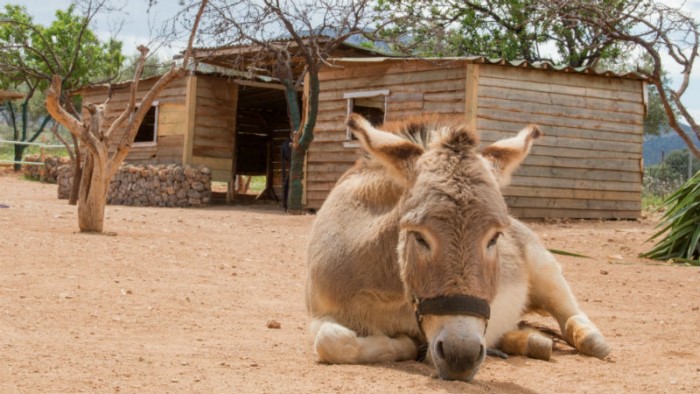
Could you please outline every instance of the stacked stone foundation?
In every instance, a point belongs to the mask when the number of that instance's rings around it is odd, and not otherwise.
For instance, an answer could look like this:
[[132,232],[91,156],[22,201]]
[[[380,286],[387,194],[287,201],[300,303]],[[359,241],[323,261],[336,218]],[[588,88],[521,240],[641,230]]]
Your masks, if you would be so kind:
[[[196,167],[173,164],[167,165],[149,165],[143,166],[123,165],[111,181],[106,203],[114,205],[145,206],[178,207],[192,207],[209,205],[211,198],[211,171],[208,167],[200,166]],[[64,199],[68,198],[73,180],[73,167],[69,165],[59,168],[58,175],[58,197]]]
[[[59,167],[72,163],[69,157],[44,156],[43,165],[38,165],[24,164],[22,168],[24,176],[30,179],[43,181],[49,183],[57,183],[58,173]],[[42,163],[41,156],[37,154],[38,155],[28,155],[23,158],[23,161],[30,162]]]

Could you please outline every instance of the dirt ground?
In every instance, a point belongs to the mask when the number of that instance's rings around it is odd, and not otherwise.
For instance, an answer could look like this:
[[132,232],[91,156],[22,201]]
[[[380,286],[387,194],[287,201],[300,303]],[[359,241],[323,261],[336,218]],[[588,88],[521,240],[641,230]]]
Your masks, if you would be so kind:
[[[488,358],[473,383],[435,380],[431,367],[413,361],[361,366],[330,366],[314,362],[303,299],[306,242],[314,216],[287,216],[275,207],[243,207],[217,206],[201,209],[107,207],[105,229],[114,235],[88,235],[77,232],[77,209],[56,198],[56,186],[30,182],[8,174],[0,176],[0,203],[10,207],[0,209],[0,392],[196,392],[275,393],[284,392],[437,393],[688,392],[700,393],[700,268],[655,263],[635,256],[647,247],[643,242],[652,233],[654,221],[595,221],[531,224],[550,247],[591,255],[593,260],[560,256],[564,271],[582,306],[611,343],[614,351],[606,361],[581,356],[567,346],[558,343],[550,363],[513,356],[507,360]],[[531,318],[555,329],[553,319]],[[274,319],[281,328],[267,328]]]

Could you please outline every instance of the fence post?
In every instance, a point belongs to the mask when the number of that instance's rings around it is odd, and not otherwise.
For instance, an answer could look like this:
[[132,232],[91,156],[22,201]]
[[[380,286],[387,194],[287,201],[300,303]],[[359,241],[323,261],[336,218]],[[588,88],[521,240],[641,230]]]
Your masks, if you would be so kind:
[[688,149],[688,175],[687,180],[691,180],[689,179],[693,176],[692,172],[693,162],[693,157],[694,157],[690,149]]

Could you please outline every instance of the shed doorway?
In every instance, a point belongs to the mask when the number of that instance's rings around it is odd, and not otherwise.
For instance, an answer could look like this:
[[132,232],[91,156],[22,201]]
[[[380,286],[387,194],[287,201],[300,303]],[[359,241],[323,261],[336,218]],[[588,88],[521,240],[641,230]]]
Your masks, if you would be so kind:
[[[254,86],[239,85],[238,93],[235,134],[233,148],[232,178],[236,181],[229,185],[228,200],[240,203],[260,201],[276,203],[283,199],[283,162],[280,147],[291,137],[284,88],[280,85],[261,86],[259,82]],[[285,163],[285,173],[287,173],[289,163]]]

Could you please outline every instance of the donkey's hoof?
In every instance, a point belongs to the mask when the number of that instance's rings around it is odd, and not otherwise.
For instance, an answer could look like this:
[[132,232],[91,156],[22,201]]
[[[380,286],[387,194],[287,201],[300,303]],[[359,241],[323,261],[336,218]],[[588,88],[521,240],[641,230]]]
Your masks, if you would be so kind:
[[545,337],[541,335],[530,335],[528,339],[527,356],[531,358],[547,361],[549,361],[551,357],[552,352],[553,342],[550,338]]
[[603,359],[610,354],[611,350],[610,346],[599,332],[593,332],[583,338],[578,347],[579,351],[584,354],[601,359]]
[[568,318],[565,329],[567,342],[584,354],[601,359],[604,359],[611,352],[611,348],[597,328],[585,315],[578,315]]

